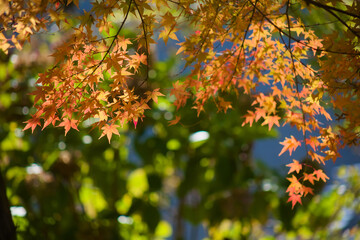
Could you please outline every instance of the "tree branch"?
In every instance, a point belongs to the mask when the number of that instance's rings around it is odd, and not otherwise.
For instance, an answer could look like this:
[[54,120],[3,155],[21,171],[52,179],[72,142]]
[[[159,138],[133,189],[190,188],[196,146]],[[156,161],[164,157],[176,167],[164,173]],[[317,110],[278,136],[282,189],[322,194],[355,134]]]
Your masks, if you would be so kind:
[[313,5],[317,7],[321,8],[327,11],[331,11],[332,10],[350,16],[360,19],[360,15],[359,15],[349,12],[343,10],[330,6],[317,2],[316,2],[312,0],[303,0],[309,5]]
[[2,175],[0,170],[0,240],[15,240],[16,238],[16,228],[13,222],[10,210],[9,202],[6,193],[6,187],[5,182]]

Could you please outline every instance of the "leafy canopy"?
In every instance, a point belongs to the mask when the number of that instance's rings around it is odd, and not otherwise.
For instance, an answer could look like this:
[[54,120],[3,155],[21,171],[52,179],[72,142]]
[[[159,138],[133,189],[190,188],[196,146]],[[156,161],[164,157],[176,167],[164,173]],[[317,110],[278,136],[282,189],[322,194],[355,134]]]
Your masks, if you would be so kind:
[[[212,100],[220,111],[225,112],[232,108],[233,102],[223,98],[223,93],[247,94],[253,99],[252,106],[244,116],[242,125],[260,122],[271,130],[273,126],[290,125],[298,129],[303,135],[302,140],[291,136],[279,143],[284,146],[279,155],[292,152],[302,146],[306,153],[306,160],[323,164],[330,159],[334,161],[339,157],[339,149],[345,145],[359,144],[360,105],[356,104],[359,98],[360,47],[359,43],[360,7],[359,1],[306,0],[302,1],[268,0],[180,0],[112,0],[94,1],[90,10],[77,15],[76,19],[69,18],[67,9],[71,3],[79,7],[79,1],[39,0],[35,1],[15,0],[0,0],[0,49],[6,53],[13,48],[21,49],[24,43],[31,40],[32,35],[48,30],[54,25],[66,35],[66,40],[58,44],[53,51],[53,67],[40,74],[34,91],[36,111],[26,123],[24,130],[40,126],[44,128],[50,125],[64,127],[66,133],[71,129],[77,130],[80,123],[85,122],[101,131],[101,137],[106,135],[109,142],[114,134],[119,135],[118,129],[130,121],[136,126],[150,107],[149,103],[165,93],[163,89],[144,90],[151,67],[151,47],[161,39],[165,42],[178,41],[179,48],[177,54],[185,59],[185,68],[191,71],[185,79],[174,80],[170,95],[175,96],[174,105],[179,109],[191,99],[198,115],[206,111],[203,104]],[[307,194],[312,194],[315,181],[325,181],[329,178],[321,169],[317,169],[306,163],[294,160],[290,163],[288,195],[293,207]],[[137,35],[131,37],[124,35],[124,25],[130,21],[138,27]],[[317,14],[324,14],[326,22],[307,24]],[[186,34],[178,29],[184,24],[194,29],[192,33]],[[177,115],[169,124],[177,124],[182,118]],[[338,124],[334,125],[331,119],[337,116]],[[313,27],[320,27],[325,31],[314,31]],[[111,20],[115,18],[120,21],[115,25]]]

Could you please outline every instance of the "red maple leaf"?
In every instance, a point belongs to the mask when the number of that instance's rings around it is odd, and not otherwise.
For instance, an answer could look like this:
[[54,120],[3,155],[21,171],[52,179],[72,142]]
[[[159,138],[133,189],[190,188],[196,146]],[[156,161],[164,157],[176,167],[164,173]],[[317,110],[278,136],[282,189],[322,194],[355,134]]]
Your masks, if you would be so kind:
[[301,199],[301,195],[299,194],[290,194],[289,198],[287,202],[290,202],[291,200],[292,204],[292,210],[297,202],[301,204],[302,205]]
[[134,118],[136,119],[133,119],[133,123],[135,128],[136,129],[138,121],[138,118]]
[[310,194],[314,195],[313,190],[313,188],[309,187],[303,186],[304,196],[305,196],[310,193]]

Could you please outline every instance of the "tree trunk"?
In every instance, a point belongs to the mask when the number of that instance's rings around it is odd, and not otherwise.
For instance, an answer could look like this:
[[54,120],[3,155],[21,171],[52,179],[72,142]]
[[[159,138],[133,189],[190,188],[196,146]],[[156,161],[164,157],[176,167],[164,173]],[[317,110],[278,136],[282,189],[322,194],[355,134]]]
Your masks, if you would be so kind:
[[9,203],[6,193],[6,187],[5,182],[2,175],[0,170],[0,240],[15,240],[16,238],[16,229],[11,215]]

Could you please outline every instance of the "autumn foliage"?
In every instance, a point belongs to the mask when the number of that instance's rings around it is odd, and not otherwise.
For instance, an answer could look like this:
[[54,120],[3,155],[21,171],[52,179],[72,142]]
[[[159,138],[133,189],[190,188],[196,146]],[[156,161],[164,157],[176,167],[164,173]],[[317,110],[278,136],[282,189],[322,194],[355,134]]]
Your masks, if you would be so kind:
[[[47,31],[54,23],[59,30],[67,34],[66,41],[61,42],[53,51],[53,67],[39,74],[34,91],[36,112],[26,123],[25,130],[30,128],[33,132],[38,125],[43,129],[48,126],[64,127],[66,135],[70,129],[78,130],[79,124],[85,121],[101,132],[100,138],[106,135],[109,141],[115,135],[119,135],[118,129],[130,122],[136,126],[150,107],[149,102],[167,93],[165,89],[155,89],[139,93],[138,89],[147,83],[149,70],[151,66],[151,46],[162,39],[166,43],[171,40],[179,42],[178,56],[186,61],[185,68],[192,70],[185,80],[174,80],[170,95],[177,97],[173,104],[179,109],[191,100],[198,115],[205,111],[204,104],[209,101],[214,101],[220,111],[226,112],[233,107],[232,102],[224,98],[222,93],[246,94],[252,98],[252,106],[238,123],[251,126],[256,122],[266,125],[270,131],[275,126],[289,125],[301,132],[303,137],[297,140],[292,134],[280,142],[283,147],[279,155],[289,154],[289,186],[287,190],[291,204],[302,203],[301,199],[308,194],[313,194],[313,186],[318,181],[325,181],[329,178],[323,171],[303,162],[291,158],[293,151],[304,151],[308,160],[322,164],[340,157],[339,149],[346,145],[359,144],[360,118],[359,92],[360,47],[359,43],[360,1],[342,1],[228,0],[210,1],[180,0],[121,0],[93,1],[91,10],[70,18],[65,10],[70,3],[79,6],[79,1],[50,1],[0,0],[0,49],[6,53],[13,48],[21,49],[24,43],[31,40],[31,36],[42,31]],[[313,28],[303,23],[314,8],[334,17],[341,30],[328,33],[316,33]],[[138,36],[129,39],[122,33],[128,21],[136,22]],[[179,29],[184,23],[194,31],[187,36]],[[116,25],[110,19],[116,15],[121,17],[121,21]],[[181,122],[181,116],[176,116],[169,125]]]

